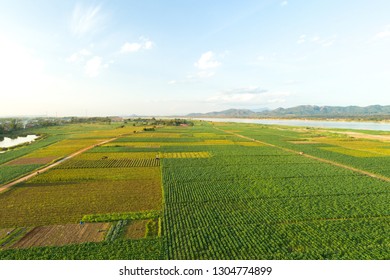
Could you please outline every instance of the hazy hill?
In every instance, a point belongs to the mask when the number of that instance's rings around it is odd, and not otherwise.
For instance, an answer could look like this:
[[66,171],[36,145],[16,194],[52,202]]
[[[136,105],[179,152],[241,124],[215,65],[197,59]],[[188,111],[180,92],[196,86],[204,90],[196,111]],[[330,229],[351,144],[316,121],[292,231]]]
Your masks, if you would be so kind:
[[353,106],[342,107],[340,106],[326,106],[304,105],[288,108],[279,108],[272,110],[268,110],[259,112],[255,112],[247,109],[231,109],[218,112],[200,113],[193,113],[186,116],[191,117],[285,117],[289,118],[298,117],[296,118],[305,117],[313,117],[336,118],[344,118],[361,117],[365,118],[369,117],[388,118],[390,117],[390,106],[373,105],[365,107]]
[[218,112],[212,112],[201,114],[203,113],[195,113],[189,114],[186,116],[191,117],[256,117],[257,115],[257,113],[253,111],[246,109],[229,109],[227,110],[226,110]]

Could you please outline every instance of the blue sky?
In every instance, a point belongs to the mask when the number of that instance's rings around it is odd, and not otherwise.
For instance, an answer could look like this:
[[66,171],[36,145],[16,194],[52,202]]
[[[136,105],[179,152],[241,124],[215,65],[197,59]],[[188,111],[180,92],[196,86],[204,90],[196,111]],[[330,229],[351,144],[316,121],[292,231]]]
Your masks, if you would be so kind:
[[295,0],[221,1],[186,0],[166,1],[149,0],[125,1],[0,1],[0,74],[1,116],[18,115],[84,116],[127,115],[133,114],[148,115],[181,114],[239,108],[249,109],[287,107],[305,104],[346,106],[351,105],[365,106],[375,104],[390,105],[390,1],[305,1]]

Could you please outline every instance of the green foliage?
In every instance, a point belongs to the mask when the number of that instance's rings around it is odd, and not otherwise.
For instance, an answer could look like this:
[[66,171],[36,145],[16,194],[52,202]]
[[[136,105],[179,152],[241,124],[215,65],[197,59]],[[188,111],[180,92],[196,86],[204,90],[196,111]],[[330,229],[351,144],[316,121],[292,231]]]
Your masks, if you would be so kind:
[[6,248],[8,248],[23,236],[29,230],[26,228],[15,228],[17,229],[13,229],[9,234],[7,234],[4,238],[0,239],[0,250]]
[[[389,157],[359,158],[322,149],[336,147],[328,143],[315,143],[310,140],[317,137],[334,137],[331,133],[310,129],[299,129],[247,124],[215,124],[214,126],[262,141],[264,146],[242,146],[241,142],[253,142],[216,129],[209,123],[199,122],[192,126],[168,126],[156,128],[156,132],[131,134],[111,146],[96,147],[88,152],[5,193],[0,195],[0,228],[47,224],[61,224],[69,222],[113,222],[104,242],[58,247],[33,248],[26,250],[2,250],[0,259],[239,259],[390,259],[389,183],[353,171],[300,155],[296,151],[382,174],[390,174]],[[140,157],[140,152],[179,153],[205,152],[213,156],[207,158],[160,158],[161,167],[121,167]],[[110,126],[103,128],[94,124],[61,127],[60,132],[76,138],[75,131],[84,137],[90,137],[89,131],[100,138]],[[122,240],[126,224],[137,220],[146,227],[145,238],[141,240]],[[135,145],[153,143],[154,148],[124,147],[120,145]],[[53,127],[46,130],[55,131],[60,128]],[[159,184],[162,176],[163,190]],[[206,145],[195,146],[204,141]],[[337,141],[344,138],[338,135]],[[101,161],[106,152],[107,158]]]
[[1,165],[0,168],[0,184],[5,183],[12,180],[22,176],[23,175],[37,169],[43,165],[37,164],[29,164],[27,165]]
[[72,169],[95,168],[114,168],[137,167],[156,167],[160,165],[160,161],[153,158],[146,159],[112,159],[90,160],[76,160],[68,161],[61,165],[56,168],[60,169]]
[[0,251],[0,259],[5,260],[158,260],[165,259],[162,249],[162,244],[160,239],[125,240],[119,239],[112,242],[88,243],[58,247],[39,247],[27,249],[12,249]]
[[107,234],[105,240],[111,242],[116,241],[114,240],[120,239],[123,235],[125,229],[129,221],[130,220],[120,220],[116,222],[115,222],[110,229]]
[[[294,145],[296,151],[307,148],[317,149],[323,145],[298,145],[288,142],[308,137],[300,132],[256,126],[231,124],[223,129],[236,130],[240,133],[277,146],[246,147],[236,146],[211,146],[201,147],[212,153],[213,157],[198,159],[162,159],[165,208],[163,234],[169,259],[388,259],[390,256],[388,231],[389,227],[389,213],[388,202],[390,198],[388,183],[368,177],[356,172],[314,160],[280,148],[289,148]],[[162,147],[162,151],[189,151],[196,147],[176,147]]]
[[147,221],[146,228],[145,237],[148,238],[154,238],[158,236],[159,236],[159,219],[151,219]]

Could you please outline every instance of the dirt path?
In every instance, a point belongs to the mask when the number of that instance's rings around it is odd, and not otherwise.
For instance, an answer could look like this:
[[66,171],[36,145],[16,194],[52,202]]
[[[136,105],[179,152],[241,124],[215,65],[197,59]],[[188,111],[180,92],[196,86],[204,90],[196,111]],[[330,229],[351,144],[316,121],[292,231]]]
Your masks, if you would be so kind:
[[41,173],[45,172],[50,169],[82,153],[95,147],[96,146],[105,144],[112,141],[116,140],[118,137],[117,137],[89,146],[78,151],[56,162],[42,168],[34,171],[34,172],[24,176],[16,180],[6,184],[0,187],[0,193],[4,192],[5,191],[11,187],[15,185],[30,179],[35,176]]
[[293,153],[322,162],[326,163],[346,169],[365,175],[371,177],[378,179],[383,181],[390,182],[390,178],[363,170],[359,169],[346,165],[340,163],[325,159],[310,155],[301,153],[301,152],[286,148],[275,145],[257,140],[252,138],[248,137],[232,132],[226,131],[220,128],[214,127],[216,129],[226,133],[234,135],[238,137],[256,142],[269,146],[281,149],[285,151]]

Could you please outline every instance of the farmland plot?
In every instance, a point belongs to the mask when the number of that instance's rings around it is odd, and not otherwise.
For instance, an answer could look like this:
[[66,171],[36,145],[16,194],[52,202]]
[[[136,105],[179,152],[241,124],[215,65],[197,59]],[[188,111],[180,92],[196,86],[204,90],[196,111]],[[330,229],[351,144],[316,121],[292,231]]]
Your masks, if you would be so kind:
[[[216,127],[252,138],[246,139],[216,129],[210,124],[203,122],[193,127],[162,127],[153,132],[131,133],[115,142],[94,148],[23,184],[0,196],[0,228],[17,228],[29,226],[55,228],[62,224],[83,221],[114,224],[113,234],[99,243],[76,244],[65,246],[8,250],[0,251],[0,258],[50,258],[113,259],[145,259],[390,259],[389,218],[390,191],[388,182],[372,178],[351,170],[319,161],[305,156],[307,154],[386,174],[390,172],[386,147],[379,143],[370,143],[370,151],[361,149],[365,143],[354,141],[351,147],[341,136],[334,140],[332,134],[306,129],[299,130],[279,127],[242,124],[213,124]],[[134,162],[149,162],[152,167],[135,167]],[[359,156],[377,152],[383,154],[370,157]],[[73,142],[83,140],[72,135]],[[160,158],[156,164],[156,154]]]
[[156,180],[147,180],[124,180],[100,182],[91,182],[64,184],[53,183],[43,184],[26,184],[11,190],[5,193],[0,196],[0,227],[25,226],[32,226],[71,223],[78,223],[86,214],[113,213],[135,211],[140,211],[161,208],[161,188],[160,181]]
[[[167,158],[162,160],[165,201],[164,232],[169,258],[176,259],[341,259],[349,258],[368,259],[374,258],[385,259],[390,256],[389,239],[386,233],[390,214],[388,204],[390,192],[388,183],[368,177],[356,172],[311,159],[279,148],[290,148],[303,149],[301,144],[298,148],[290,141],[296,141],[303,137],[297,131],[279,130],[243,125],[245,129],[241,130],[239,125],[234,125],[235,131],[279,147],[264,146],[222,145],[217,142],[206,147],[214,157],[196,159],[186,158],[176,159]],[[309,149],[317,149],[329,143],[303,145]],[[183,151],[183,147],[163,147]]]
[[40,184],[41,183],[49,183],[74,182],[97,181],[105,181],[128,180],[159,180],[160,176],[160,172],[159,167],[134,167],[132,168],[117,168],[113,169],[103,168],[94,168],[72,169],[55,169],[41,174],[31,179],[28,183]]
[[61,246],[69,244],[74,244],[88,242],[99,242],[104,240],[104,237],[110,225],[109,223],[95,223],[91,224],[85,223],[87,224],[74,224],[60,225],[36,227],[15,244],[11,247],[16,248],[25,248],[47,246]]

